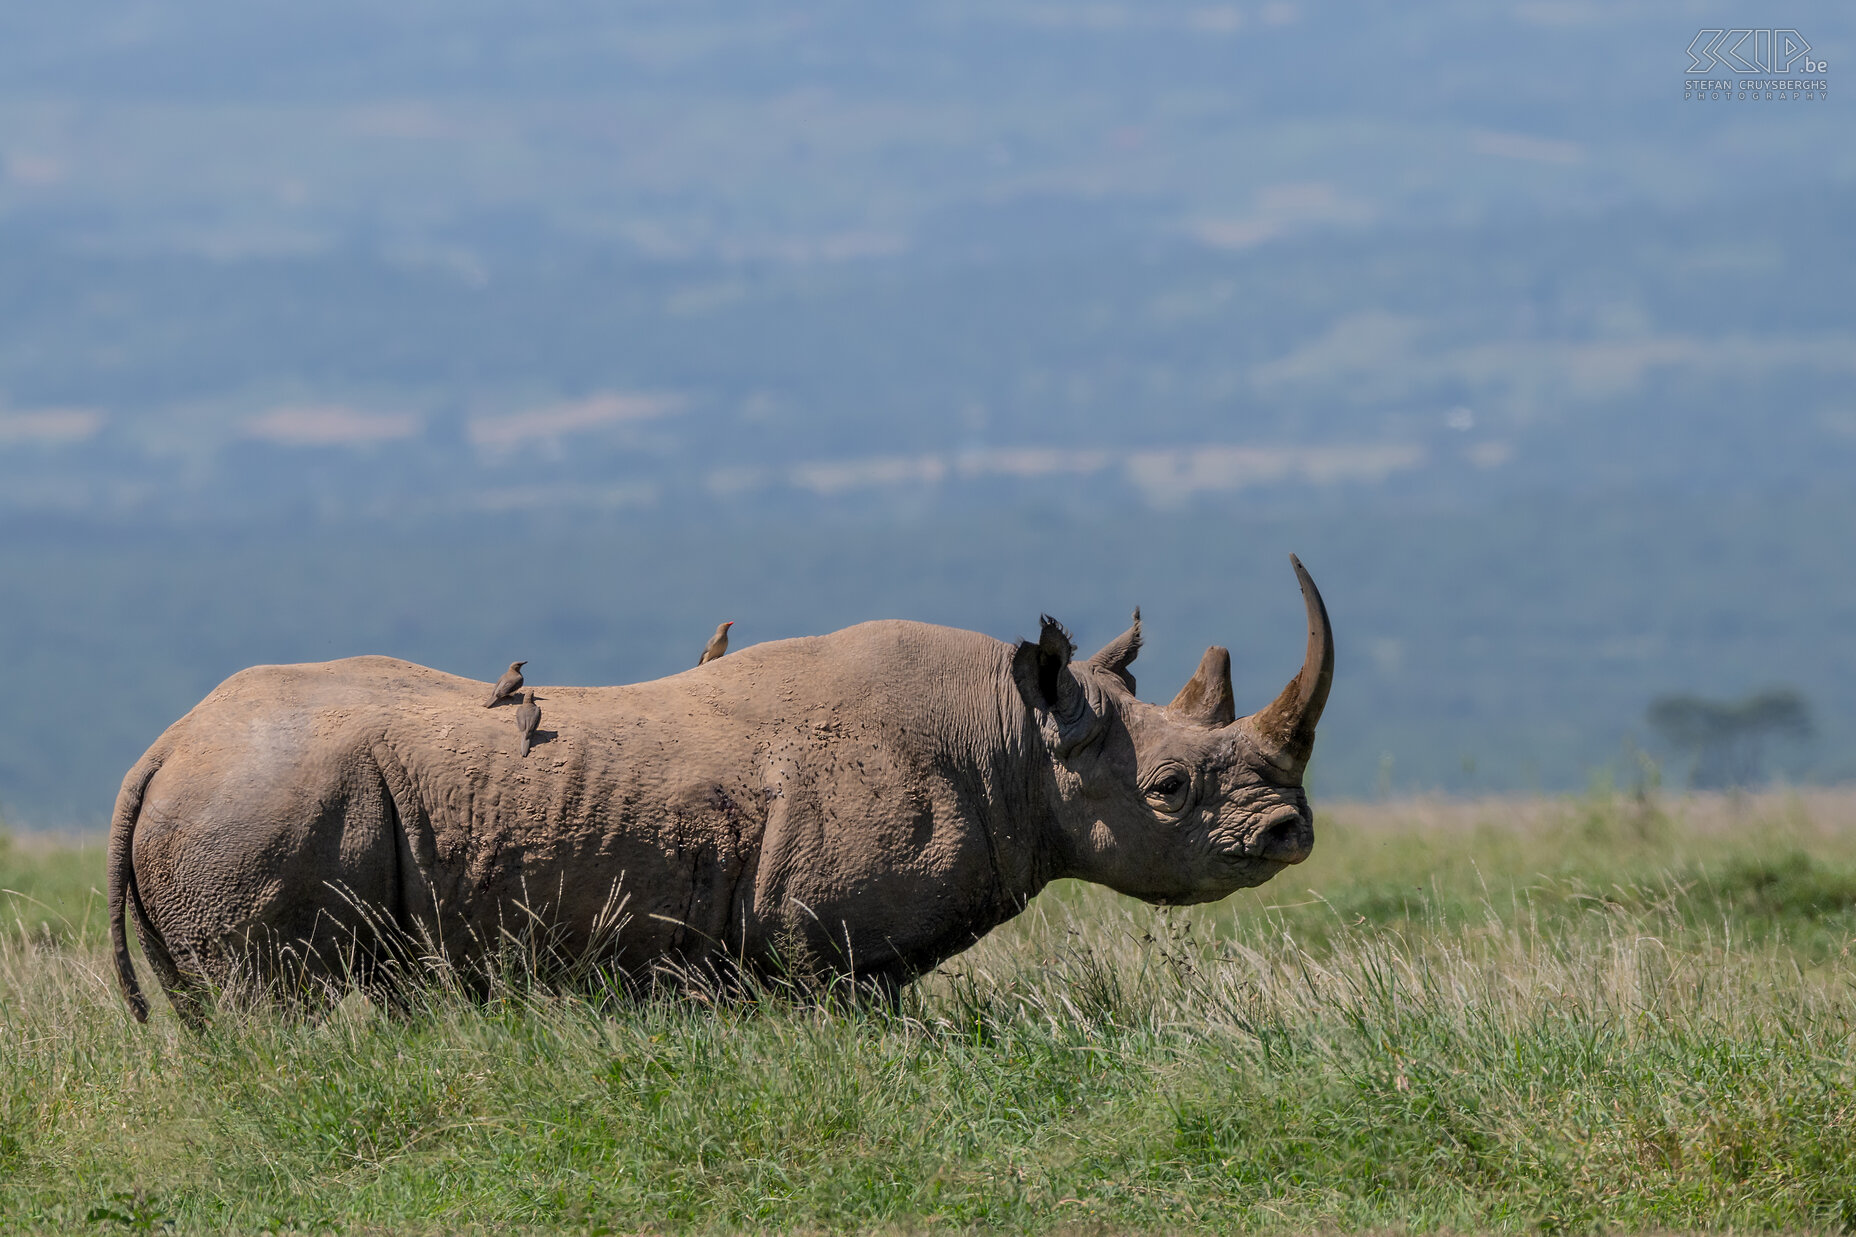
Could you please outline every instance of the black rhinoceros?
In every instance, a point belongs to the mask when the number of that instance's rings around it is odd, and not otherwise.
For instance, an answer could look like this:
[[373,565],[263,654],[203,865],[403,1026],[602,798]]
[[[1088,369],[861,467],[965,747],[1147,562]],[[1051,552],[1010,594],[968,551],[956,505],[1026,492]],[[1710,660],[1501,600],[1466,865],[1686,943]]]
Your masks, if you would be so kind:
[[511,932],[540,931],[554,947],[638,977],[672,967],[769,973],[799,948],[828,974],[894,988],[969,946],[1058,877],[1080,877],[1154,903],[1200,903],[1261,882],[1310,855],[1314,826],[1301,781],[1331,681],[1334,645],[1316,586],[1295,560],[1309,623],[1304,665],[1274,703],[1236,719],[1226,649],[1212,647],[1185,688],[1165,707],[1137,700],[1130,667],[1141,645],[1140,622],[1085,662],[1054,620],[1017,646],[966,631],[901,621],[868,622],[830,635],[765,643],[662,680],[609,688],[540,687],[547,725],[525,761],[504,711],[482,708],[483,684],[383,656],[245,670],[228,679],[157,740],[123,781],[107,854],[111,933],[120,982],[137,1018],[147,1017],[126,938],[125,913],[134,915],[147,958],[182,1013],[194,1012],[201,987],[248,975],[278,992],[372,982],[407,941],[466,966],[484,963]]

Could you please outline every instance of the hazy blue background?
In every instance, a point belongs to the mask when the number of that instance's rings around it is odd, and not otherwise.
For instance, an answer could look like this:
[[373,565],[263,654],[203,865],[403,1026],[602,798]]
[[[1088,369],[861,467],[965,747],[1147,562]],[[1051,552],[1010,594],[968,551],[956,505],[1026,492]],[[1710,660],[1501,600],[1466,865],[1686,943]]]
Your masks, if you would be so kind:
[[[1143,694],[1168,699],[1210,642],[1232,645],[1242,708],[1264,701],[1296,667],[1302,628],[1287,552],[1300,552],[1330,599],[1341,663],[1313,779],[1325,795],[1576,787],[1607,769],[1633,777],[1652,695],[1797,685],[1817,708],[1818,737],[1777,762],[1793,780],[1856,778],[1856,130],[1849,105],[1851,6],[1590,3],[844,4],[187,3],[0,8],[0,642],[10,667],[0,725],[0,815],[24,824],[99,824],[129,763],[220,678],[247,664],[384,651],[486,679],[520,656],[536,682],[623,682],[684,669],[723,617],[745,643],[898,615],[1020,636],[1048,609],[1093,647],[1144,607]],[[1699,28],[1794,25],[1830,65],[1827,101],[1684,103],[1685,50]]]

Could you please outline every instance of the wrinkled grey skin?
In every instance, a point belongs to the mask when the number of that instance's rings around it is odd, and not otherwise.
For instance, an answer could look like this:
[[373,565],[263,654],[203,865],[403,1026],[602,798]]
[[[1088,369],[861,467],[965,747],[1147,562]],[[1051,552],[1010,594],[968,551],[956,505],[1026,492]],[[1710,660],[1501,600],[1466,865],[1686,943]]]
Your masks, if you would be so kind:
[[1325,612],[1298,562],[1310,619],[1309,658],[1275,705],[1242,720],[1231,717],[1228,658],[1217,648],[1168,707],[1136,700],[1128,667],[1139,647],[1139,623],[1089,661],[1072,661],[1068,635],[1047,618],[1038,641],[1013,646],[976,633],[902,621],[870,622],[829,635],[761,644],[663,680],[614,688],[547,687],[548,716],[526,761],[505,715],[482,709],[483,684],[385,657],[249,669],[231,677],[163,735],[123,781],[109,847],[109,904],[119,980],[138,1019],[147,1012],[128,951],[125,918],[133,915],[149,962],[182,1015],[196,1017],[201,989],[239,977],[267,982],[280,996],[309,980],[372,983],[407,941],[468,966],[483,963],[505,933],[545,930],[550,946],[645,977],[666,966],[774,972],[798,951],[815,967],[892,989],[974,943],[1057,877],[1080,877],[1156,903],[1201,903],[1262,882],[1311,853],[1313,820],[1299,781],[1333,666]]

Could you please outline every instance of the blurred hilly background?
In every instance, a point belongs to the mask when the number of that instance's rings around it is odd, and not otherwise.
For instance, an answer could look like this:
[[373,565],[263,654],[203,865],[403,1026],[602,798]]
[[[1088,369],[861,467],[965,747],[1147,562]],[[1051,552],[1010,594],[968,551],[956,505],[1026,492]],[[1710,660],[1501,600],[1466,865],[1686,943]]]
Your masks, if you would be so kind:
[[[1856,778],[1856,140],[1847,101],[1684,103],[1685,50],[1699,28],[1763,20],[1719,4],[979,4],[238,4],[194,1],[0,9],[0,639],[8,690],[0,721],[0,815],[17,824],[100,825],[123,772],[162,728],[240,666],[383,651],[483,679],[523,656],[534,682],[626,682],[685,669],[722,618],[740,645],[898,615],[1020,636],[1048,609],[1093,648],[1144,607],[1143,696],[1169,699],[1210,642],[1232,646],[1242,708],[1264,702],[1297,667],[1303,631],[1287,552],[1300,553],[1329,597],[1341,665],[1313,776],[1317,794],[1557,789],[1689,772],[1644,726],[1654,696],[1796,687],[1813,708],[1813,736],[1772,750],[1768,771],[1797,782]],[[1852,49],[1845,5],[1787,9],[1841,87]]]

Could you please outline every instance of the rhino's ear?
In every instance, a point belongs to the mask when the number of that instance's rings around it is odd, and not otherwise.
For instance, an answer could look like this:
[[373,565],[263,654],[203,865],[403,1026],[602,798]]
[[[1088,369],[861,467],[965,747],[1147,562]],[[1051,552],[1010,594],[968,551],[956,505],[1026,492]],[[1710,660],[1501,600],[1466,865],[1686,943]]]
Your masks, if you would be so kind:
[[1060,758],[1067,755],[1097,731],[1099,720],[1086,692],[1068,668],[1076,648],[1067,629],[1047,615],[1041,616],[1039,641],[1020,641],[1013,655],[1012,674],[1022,698],[1035,710],[1045,713],[1055,724],[1055,751]]
[[1014,654],[1013,673],[1022,694],[1036,707],[1056,709],[1061,689],[1062,672],[1072,659],[1075,649],[1073,640],[1062,624],[1048,615],[1041,615],[1040,620],[1040,635],[1037,642],[1020,641]]
[[1128,630],[1105,646],[1090,659],[1090,664],[1118,676],[1132,695],[1137,690],[1134,677],[1128,668],[1135,660],[1142,645],[1142,638],[1140,610],[1137,606],[1133,612],[1131,626]]

